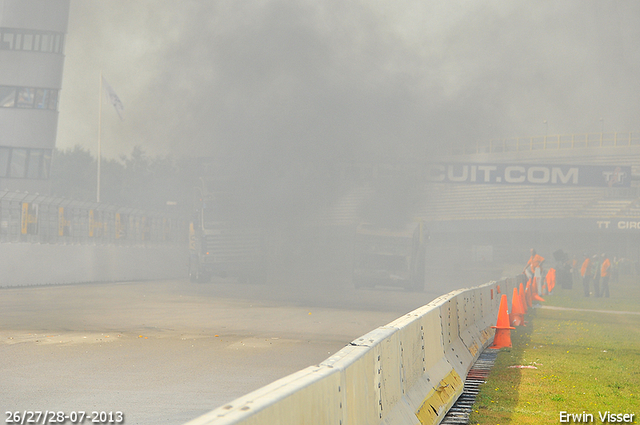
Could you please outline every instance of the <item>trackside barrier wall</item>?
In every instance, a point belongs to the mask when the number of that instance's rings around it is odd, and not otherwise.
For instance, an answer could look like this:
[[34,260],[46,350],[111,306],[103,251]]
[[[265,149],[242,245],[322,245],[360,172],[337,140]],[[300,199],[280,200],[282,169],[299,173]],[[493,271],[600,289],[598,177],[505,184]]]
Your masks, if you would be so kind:
[[152,280],[185,277],[187,261],[186,249],[182,246],[171,245],[167,246],[155,245],[146,246],[80,245],[57,245],[26,243],[9,243],[0,245],[0,287],[80,283],[87,282],[107,282],[137,280]]
[[235,400],[189,422],[188,425],[274,424],[287,425],[312,424],[325,425],[415,425],[438,424],[462,392],[466,375],[483,350],[492,342],[501,293],[510,293],[522,280],[521,276],[449,293],[355,340],[337,353],[318,365],[309,367]]
[[0,287],[13,286],[59,284],[178,278],[186,275],[188,260],[187,253],[188,227],[180,212],[167,207],[161,211],[148,211],[103,203],[77,201],[23,192],[0,191]]

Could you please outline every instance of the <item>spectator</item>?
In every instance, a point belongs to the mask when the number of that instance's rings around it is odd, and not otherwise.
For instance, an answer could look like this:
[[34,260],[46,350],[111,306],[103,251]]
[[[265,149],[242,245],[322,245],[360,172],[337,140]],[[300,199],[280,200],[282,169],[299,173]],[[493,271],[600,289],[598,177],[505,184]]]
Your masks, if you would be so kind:
[[578,266],[580,264],[577,255],[574,254],[572,259],[571,268],[572,280],[573,284],[578,285],[581,280],[581,276],[580,269]]
[[600,297],[600,284],[599,286],[601,275],[601,262],[600,258],[597,254],[592,257],[592,273],[593,279],[594,293],[593,291],[595,297]]
[[601,270],[601,276],[602,292],[597,296],[604,296],[609,298],[609,287],[608,285],[610,277],[611,271],[611,263],[608,257],[604,253],[602,254],[603,260]]
[[590,297],[589,287],[590,289],[591,271],[591,261],[589,256],[585,252],[585,258],[582,264],[580,272],[581,273],[584,291],[584,297]]
[[[534,276],[539,278],[540,274],[540,269],[545,259],[536,253],[536,249],[531,249],[531,256],[522,272],[526,274],[528,279],[530,279]],[[538,271],[538,274],[535,272]]]

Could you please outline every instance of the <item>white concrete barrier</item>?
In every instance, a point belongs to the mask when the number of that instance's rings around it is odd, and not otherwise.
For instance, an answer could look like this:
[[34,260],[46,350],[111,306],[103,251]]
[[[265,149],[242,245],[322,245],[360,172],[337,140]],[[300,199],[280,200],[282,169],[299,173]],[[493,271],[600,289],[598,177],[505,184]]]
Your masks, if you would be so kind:
[[315,366],[306,368],[242,397],[227,405],[223,406],[219,409],[203,415],[200,419],[204,423],[218,423],[222,412],[224,416],[224,423],[240,423],[254,425],[272,424],[339,423],[343,413],[343,388],[340,375],[337,371],[326,367]]
[[78,283],[85,282],[107,282],[135,280],[165,279],[186,276],[188,255],[186,248],[179,246],[123,246],[101,245],[57,245],[22,243],[1,243],[0,248],[0,287],[17,286]]
[[469,370],[482,351],[492,342],[501,293],[508,293],[520,282],[516,279],[507,279],[473,288],[451,292],[412,312],[355,340],[343,349],[323,362],[277,381],[191,421],[187,425],[275,424],[286,425],[311,424],[326,425],[415,425],[438,424],[463,391],[464,380]]

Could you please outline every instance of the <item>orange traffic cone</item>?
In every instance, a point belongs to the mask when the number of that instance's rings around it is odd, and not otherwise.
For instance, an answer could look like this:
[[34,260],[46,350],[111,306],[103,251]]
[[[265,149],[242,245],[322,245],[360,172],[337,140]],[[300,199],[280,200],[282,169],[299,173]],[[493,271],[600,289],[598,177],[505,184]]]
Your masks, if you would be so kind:
[[527,305],[527,309],[532,307],[532,290],[531,281],[530,279],[527,283],[525,291],[525,298]]
[[509,321],[507,297],[506,294],[502,294],[499,309],[498,317],[496,326],[490,327],[496,329],[493,343],[490,348],[494,349],[498,349],[512,346],[510,336],[510,331],[516,328],[509,326]]
[[547,272],[546,279],[548,293],[551,294],[555,286],[555,281],[556,271],[553,267]]
[[497,294],[501,294],[501,290],[500,285],[497,285],[496,290]]
[[520,283],[519,288],[520,305],[521,305],[525,314],[527,313],[528,309],[528,308],[525,297],[525,293],[524,288],[522,283]]
[[515,287],[513,291],[512,302],[512,307],[510,313],[510,322],[512,326],[525,326],[524,317],[524,311],[520,299],[520,297]]
[[542,302],[546,301],[538,294],[537,284],[537,280],[534,276],[533,280],[532,289],[532,301],[534,300]]

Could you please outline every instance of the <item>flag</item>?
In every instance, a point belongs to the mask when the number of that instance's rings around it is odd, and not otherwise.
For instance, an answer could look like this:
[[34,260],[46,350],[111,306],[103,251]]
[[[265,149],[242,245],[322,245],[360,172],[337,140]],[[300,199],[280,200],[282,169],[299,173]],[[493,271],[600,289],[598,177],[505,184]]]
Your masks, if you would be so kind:
[[121,120],[124,120],[122,113],[124,111],[124,107],[120,99],[110,84],[106,80],[103,76],[102,78],[102,82],[104,86],[107,95],[110,103],[113,105],[117,113]]

